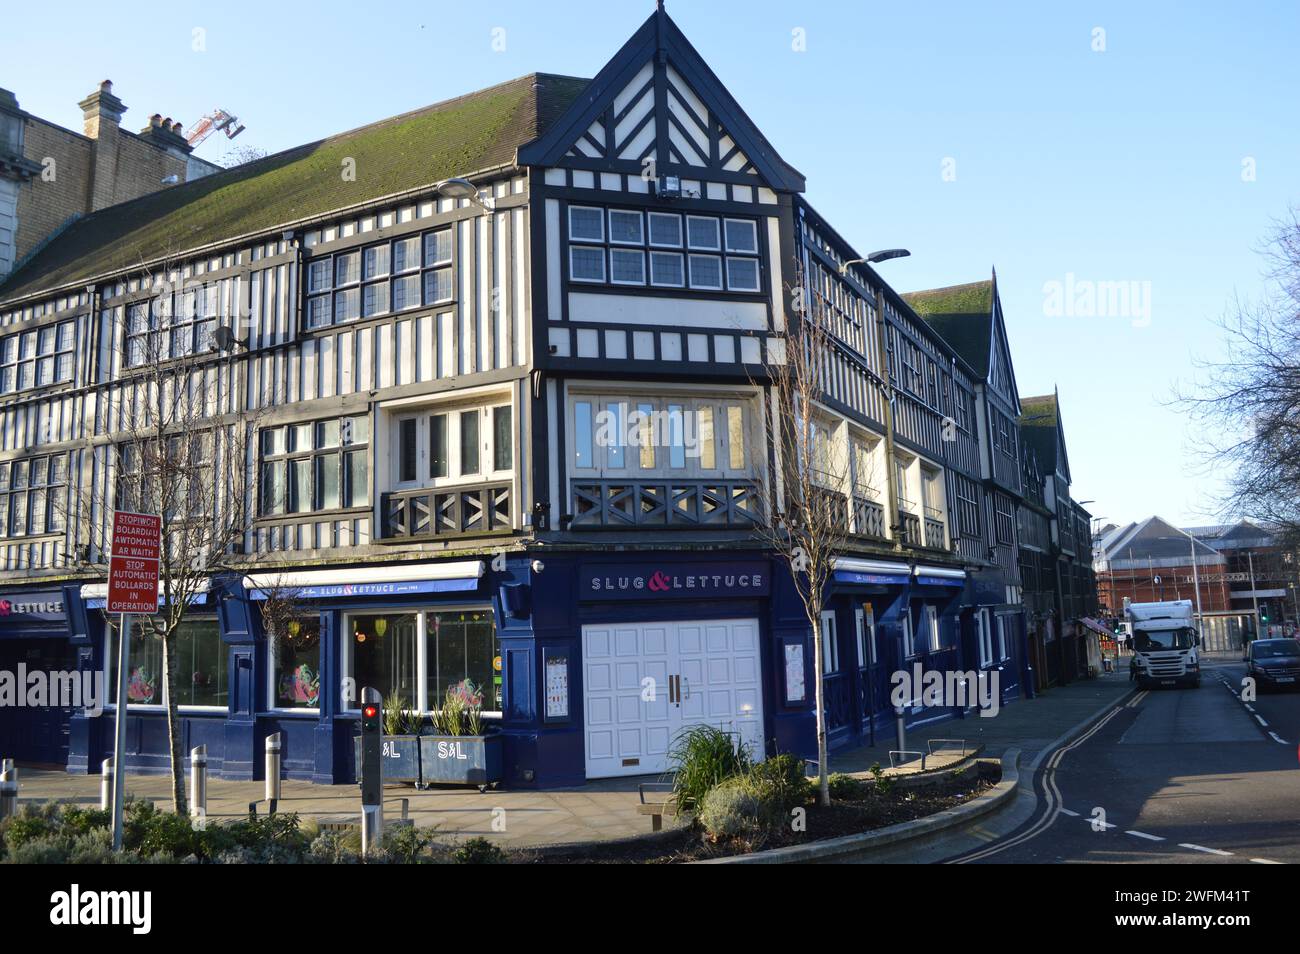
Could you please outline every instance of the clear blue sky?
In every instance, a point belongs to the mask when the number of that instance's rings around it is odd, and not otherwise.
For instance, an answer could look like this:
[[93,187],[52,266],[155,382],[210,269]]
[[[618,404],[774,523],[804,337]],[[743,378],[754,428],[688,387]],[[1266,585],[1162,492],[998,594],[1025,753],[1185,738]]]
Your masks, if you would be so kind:
[[[1076,498],[1097,500],[1091,510],[1118,522],[1157,512],[1174,521],[1205,522],[1217,484],[1187,452],[1187,424],[1165,404],[1176,382],[1191,376],[1193,355],[1214,356],[1220,342],[1212,323],[1235,296],[1261,293],[1259,246],[1273,219],[1300,200],[1300,75],[1296,67],[1300,3],[920,3],[669,0],[669,12],[783,156],[807,176],[809,199],[861,250],[905,245],[914,256],[881,267],[901,291],[980,279],[996,265],[1022,395],[1060,389]],[[532,71],[593,75],[654,8],[651,0],[548,2],[247,3],[114,5],[13,6],[0,39],[0,82],[35,114],[80,129],[78,101],[107,76],[130,108],[125,123],[139,129],[155,110],[188,123],[216,105],[235,112],[248,127],[238,143],[274,151]],[[1150,282],[1151,317],[1049,315],[1044,285],[1075,280]],[[199,153],[219,160],[227,145],[214,137]],[[794,29],[804,30],[806,51],[791,49]],[[1255,182],[1241,179],[1246,158],[1254,159]],[[1104,29],[1105,52],[1093,51],[1097,27]],[[941,175],[946,158],[955,160],[955,180]],[[203,29],[204,51],[194,50],[195,29]]]

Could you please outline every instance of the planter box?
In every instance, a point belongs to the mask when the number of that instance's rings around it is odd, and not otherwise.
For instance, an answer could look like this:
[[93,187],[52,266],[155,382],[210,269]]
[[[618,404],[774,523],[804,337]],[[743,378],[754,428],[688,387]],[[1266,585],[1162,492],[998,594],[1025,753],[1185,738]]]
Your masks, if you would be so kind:
[[425,735],[420,737],[420,759],[424,783],[475,785],[482,791],[501,780],[503,769],[503,737],[499,734],[477,736],[459,736]]
[[[419,784],[422,780],[420,768],[421,758],[421,738],[413,735],[392,736],[384,735],[382,740],[381,759],[382,778],[385,783],[409,782]],[[355,740],[354,749],[356,774],[359,781],[361,773],[361,745],[359,735]]]

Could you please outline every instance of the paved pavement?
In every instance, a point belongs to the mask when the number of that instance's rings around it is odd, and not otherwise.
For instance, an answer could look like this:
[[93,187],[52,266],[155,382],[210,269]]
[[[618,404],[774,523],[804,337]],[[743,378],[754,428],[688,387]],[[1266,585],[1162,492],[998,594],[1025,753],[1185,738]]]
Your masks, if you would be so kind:
[[[435,826],[453,841],[483,835],[503,845],[523,847],[574,842],[611,840],[649,833],[650,818],[637,814],[637,783],[643,779],[595,781],[579,788],[547,791],[489,791],[481,795],[474,789],[444,787],[420,792],[409,786],[390,786],[385,789],[385,819],[400,818],[402,798],[408,799],[409,815],[419,827]],[[285,780],[279,810],[325,819],[356,820],[360,812],[359,791],[355,785],[328,786]],[[70,775],[66,772],[20,768],[20,801],[68,800],[97,805],[99,800],[99,778]],[[264,798],[264,782],[237,782],[211,778],[208,784],[208,817],[213,820],[247,817],[248,802]],[[129,775],[127,793],[170,808],[170,781],[169,777]]]
[[[926,751],[931,740],[956,739],[984,747],[983,756],[998,757],[1009,747],[1021,749],[1021,766],[1029,766],[1046,746],[1081,722],[1099,713],[1133,688],[1126,670],[1052,688],[1031,700],[1019,699],[1001,707],[995,717],[982,717],[972,714],[963,719],[948,720],[908,730],[906,740],[907,750]],[[861,772],[875,763],[889,767],[889,750],[896,748],[895,733],[891,730],[878,736],[877,745],[832,753],[829,767],[835,772]]]
[[1014,832],[1002,833],[970,861],[999,863],[1300,863],[1300,822],[1294,809],[1300,786],[1296,746],[1300,738],[1300,693],[1265,693],[1249,704],[1239,698],[1244,665],[1224,656],[1207,661],[1200,689],[1155,689],[1139,693],[1058,759],[1048,760],[1036,780],[1038,810]]
[[[385,817],[400,817],[402,799],[408,799],[409,815],[419,827],[435,826],[454,840],[483,835],[503,845],[522,847],[596,840],[610,840],[645,834],[650,830],[650,818],[637,814],[637,784],[645,779],[618,779],[593,782],[577,788],[546,791],[490,791],[481,795],[475,789],[447,788],[419,791],[404,785],[385,789]],[[996,717],[945,721],[908,732],[908,747],[924,749],[929,739],[960,738],[984,747],[984,756],[999,756],[1008,746],[1022,749],[1021,766],[1028,765],[1050,742],[1120,698],[1131,687],[1124,672],[1053,689],[1034,700],[1019,700],[1003,707]],[[286,779],[280,810],[323,819],[354,820],[359,812],[359,793],[355,786],[323,786]],[[21,801],[70,800],[85,804],[98,804],[99,777],[73,776],[60,771],[20,768]],[[208,814],[214,820],[245,817],[249,802],[263,798],[263,782],[235,782],[212,778],[208,786]],[[892,735],[879,745],[832,755],[832,771],[864,771],[877,761],[888,766],[888,750],[895,744]],[[127,792],[168,806],[170,785],[167,777],[130,775]]]

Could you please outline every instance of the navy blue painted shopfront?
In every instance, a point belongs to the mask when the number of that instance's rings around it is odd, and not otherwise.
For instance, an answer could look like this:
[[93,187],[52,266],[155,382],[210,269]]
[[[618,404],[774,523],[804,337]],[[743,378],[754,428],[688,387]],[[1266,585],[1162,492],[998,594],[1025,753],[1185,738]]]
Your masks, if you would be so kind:
[[[68,758],[71,708],[50,703],[58,701],[48,695],[51,675],[76,671],[75,655],[69,643],[65,591],[59,587],[46,590],[7,591],[0,593],[0,670],[10,682],[0,693],[0,756],[28,764],[63,766]],[[29,675],[46,686],[44,698],[29,693],[34,683]]]

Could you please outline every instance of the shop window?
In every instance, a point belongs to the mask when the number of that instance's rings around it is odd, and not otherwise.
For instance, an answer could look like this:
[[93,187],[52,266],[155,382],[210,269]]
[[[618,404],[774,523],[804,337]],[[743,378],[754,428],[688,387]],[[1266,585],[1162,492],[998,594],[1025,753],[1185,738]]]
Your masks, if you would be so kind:
[[901,623],[902,622],[903,653],[904,657],[909,659],[917,655],[910,609],[903,611]]
[[926,604],[923,608],[923,617],[929,642],[930,652],[938,652],[943,648],[941,632],[936,607]]
[[[357,693],[366,688],[376,689],[386,700],[396,693],[405,708],[427,711],[440,708],[449,691],[490,713],[502,711],[502,691],[500,649],[491,610],[483,609],[432,610],[348,615],[343,626],[345,685],[354,686]],[[346,708],[357,709],[357,699],[343,699]]]
[[[397,695],[404,708],[414,709],[417,705],[418,655],[418,613],[386,613],[348,616],[344,630],[347,685],[354,686],[358,696],[364,688],[376,689],[385,700]],[[356,708],[358,700],[344,698],[346,707]]]
[[855,610],[855,623],[859,666],[863,667],[876,664],[877,660],[874,613],[869,605]]
[[1009,658],[1006,627],[1007,629],[1007,619],[1003,616],[998,616],[996,620],[998,651],[998,658],[1002,660]]
[[[178,706],[185,708],[226,708],[228,704],[227,679],[227,648],[221,637],[217,620],[213,618],[184,619],[173,633],[176,667],[174,677]],[[165,704],[163,673],[163,642],[144,625],[133,625],[129,647],[127,694],[128,706],[161,706]],[[115,672],[118,656],[118,632],[110,626],[106,644],[105,670],[110,702],[117,703],[117,683]]]
[[284,632],[273,637],[270,695],[272,709],[305,709],[314,710],[319,707],[320,677],[321,670],[320,615],[307,615],[284,621]]
[[485,610],[469,611],[458,610],[425,613],[426,701],[430,709],[439,708],[448,693],[454,694],[470,705],[494,712],[502,712],[502,694],[500,649],[491,614]]
[[358,416],[262,428],[260,432],[259,513],[263,516],[309,513],[369,506],[370,497],[369,462],[369,418]]

